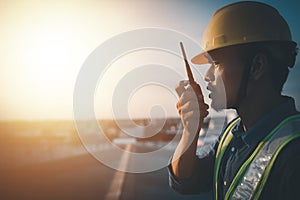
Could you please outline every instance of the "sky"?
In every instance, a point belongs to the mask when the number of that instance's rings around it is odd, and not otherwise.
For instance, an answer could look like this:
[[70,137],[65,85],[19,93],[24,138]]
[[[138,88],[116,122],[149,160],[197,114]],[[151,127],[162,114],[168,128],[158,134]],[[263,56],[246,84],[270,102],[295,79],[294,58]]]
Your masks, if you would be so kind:
[[[140,0],[119,1],[115,0],[107,1],[35,1],[31,0],[19,1],[1,0],[0,5],[0,96],[0,120],[32,120],[55,119],[73,119],[73,93],[77,78],[84,63],[91,53],[99,46],[117,35],[130,31],[147,27],[153,27],[178,31],[200,43],[203,31],[214,11],[227,4],[237,2],[232,0],[216,1],[204,0],[200,1],[192,0],[181,1],[177,0],[154,0],[150,1]],[[104,89],[99,92],[95,91],[95,115],[100,118],[112,117],[112,91],[118,82],[129,70],[125,63],[131,63],[127,66],[142,65],[154,58],[159,61],[159,56],[155,58],[155,52],[146,55],[136,52],[114,61],[112,65],[116,66],[107,71],[108,76],[98,83],[104,85]],[[148,116],[150,107],[159,104],[163,106],[167,115],[173,116],[177,113],[174,106],[177,99],[172,91],[167,92],[158,85],[136,90],[135,94],[128,99],[129,111],[130,115],[139,117]],[[289,23],[294,40],[300,44],[300,27],[299,23],[300,15],[299,11],[300,3],[296,1],[266,1],[261,1],[276,7]],[[296,98],[298,110],[300,107],[300,86],[298,77],[300,76],[300,63],[298,58],[297,65],[293,68],[283,92]],[[165,64],[183,65],[180,60]],[[123,65],[122,71],[117,71],[119,65]],[[148,74],[143,74],[140,78],[146,78]],[[168,60],[169,56],[165,55],[164,59]],[[173,83],[174,79],[168,83]]]

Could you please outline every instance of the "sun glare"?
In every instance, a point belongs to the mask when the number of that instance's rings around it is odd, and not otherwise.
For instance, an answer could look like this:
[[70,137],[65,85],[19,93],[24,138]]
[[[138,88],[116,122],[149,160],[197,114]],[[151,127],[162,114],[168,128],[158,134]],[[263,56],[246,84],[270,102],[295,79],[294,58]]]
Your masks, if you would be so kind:
[[[125,2],[115,1],[29,1],[0,1],[0,20],[1,30],[0,63],[1,67],[0,80],[0,88],[2,92],[0,110],[0,119],[24,119],[73,118],[73,94],[75,82],[82,65],[92,51],[104,42],[116,35],[138,28],[149,27],[155,27],[178,28],[181,23],[177,20],[171,23],[165,16],[165,10],[160,4],[140,1]],[[112,82],[107,82],[103,91],[104,98],[101,98],[100,109],[105,116],[110,116],[111,112],[106,105],[111,101],[112,90],[116,82],[121,78],[118,72],[109,77]],[[138,64],[146,64],[141,55]],[[154,18],[151,10],[159,11]],[[122,74],[126,74],[132,68],[128,67]],[[170,15],[177,16],[169,9]],[[156,63],[163,64],[160,58]],[[175,63],[168,63],[171,67]],[[177,4],[173,4],[174,10]],[[176,84],[171,82],[172,87]],[[164,15],[158,13],[163,11]],[[182,66],[182,60],[179,65]]]

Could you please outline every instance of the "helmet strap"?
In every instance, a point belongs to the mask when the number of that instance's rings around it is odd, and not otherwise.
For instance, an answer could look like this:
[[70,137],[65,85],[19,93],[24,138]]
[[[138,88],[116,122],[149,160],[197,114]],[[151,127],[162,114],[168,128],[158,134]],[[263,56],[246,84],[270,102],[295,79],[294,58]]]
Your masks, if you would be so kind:
[[252,65],[252,62],[248,63],[250,64],[247,64],[243,71],[242,79],[241,80],[240,85],[235,102],[233,107],[236,109],[238,109],[243,99],[247,96],[247,92],[249,76]]

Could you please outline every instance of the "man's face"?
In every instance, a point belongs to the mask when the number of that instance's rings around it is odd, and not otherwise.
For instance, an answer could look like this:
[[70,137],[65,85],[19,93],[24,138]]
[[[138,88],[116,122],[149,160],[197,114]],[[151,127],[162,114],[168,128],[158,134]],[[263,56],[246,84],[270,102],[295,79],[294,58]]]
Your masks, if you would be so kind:
[[209,96],[212,100],[211,105],[213,109],[218,110],[229,108],[234,108],[237,98],[239,91],[241,80],[243,73],[244,64],[239,57],[238,48],[233,47],[224,48],[210,53],[212,58],[213,62],[210,67],[206,72],[205,79],[208,83],[207,89],[211,92]]

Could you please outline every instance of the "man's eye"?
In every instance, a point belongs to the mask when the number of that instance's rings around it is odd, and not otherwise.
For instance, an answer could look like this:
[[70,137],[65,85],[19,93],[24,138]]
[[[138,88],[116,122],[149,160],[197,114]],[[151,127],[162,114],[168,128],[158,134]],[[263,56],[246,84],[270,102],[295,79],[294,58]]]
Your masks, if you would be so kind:
[[220,63],[218,62],[214,62],[214,64],[215,68],[216,68],[220,67]]

